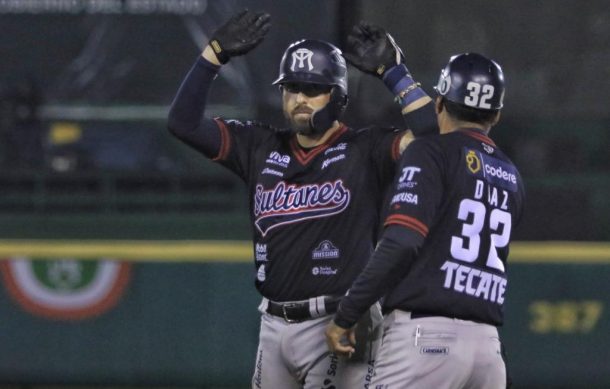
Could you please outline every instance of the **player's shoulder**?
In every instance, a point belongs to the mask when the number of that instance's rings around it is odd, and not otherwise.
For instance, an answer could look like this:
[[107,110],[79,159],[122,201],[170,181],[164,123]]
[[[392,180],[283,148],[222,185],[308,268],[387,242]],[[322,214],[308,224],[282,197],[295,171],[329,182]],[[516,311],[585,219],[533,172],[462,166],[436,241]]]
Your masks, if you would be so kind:
[[227,127],[237,132],[244,132],[249,135],[254,135],[258,138],[263,138],[282,137],[290,132],[289,130],[276,127],[272,125],[256,120],[245,120],[217,118],[217,119],[222,121]]
[[244,121],[236,119],[231,119],[217,118],[223,121],[227,125],[233,127],[239,127],[246,128],[268,132],[273,133],[279,131],[281,130],[269,124],[254,120],[246,120]]
[[406,130],[400,128],[394,127],[373,125],[355,129],[350,130],[357,136],[379,136],[389,134],[398,134]]
[[413,139],[407,147],[407,151],[410,147],[411,148],[433,149],[438,149],[443,147],[444,139],[442,135],[438,134],[430,134],[430,135],[415,137],[417,138]]

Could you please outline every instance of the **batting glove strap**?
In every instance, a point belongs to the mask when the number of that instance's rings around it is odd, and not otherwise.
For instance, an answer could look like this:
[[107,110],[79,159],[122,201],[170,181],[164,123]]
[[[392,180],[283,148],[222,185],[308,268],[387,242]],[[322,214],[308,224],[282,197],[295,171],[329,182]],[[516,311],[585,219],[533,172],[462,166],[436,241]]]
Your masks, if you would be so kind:
[[222,47],[217,39],[212,39],[209,44],[212,48],[218,60],[221,64],[225,64],[229,61],[230,57],[227,53]]
[[256,13],[247,10],[246,9],[233,17],[216,31],[214,33],[209,43],[216,55],[220,63],[225,64],[232,57],[245,54],[261,43],[270,28],[270,15],[264,12]]
[[415,83],[410,74],[407,68],[404,64],[400,64],[391,68],[384,72],[382,79],[385,85],[391,90],[394,95],[398,95],[402,91],[406,89]]
[[427,95],[420,87],[420,83],[413,80],[407,68],[404,64],[399,64],[386,71],[382,78],[384,83],[392,92],[396,96],[395,101],[403,108],[420,98],[427,96]]

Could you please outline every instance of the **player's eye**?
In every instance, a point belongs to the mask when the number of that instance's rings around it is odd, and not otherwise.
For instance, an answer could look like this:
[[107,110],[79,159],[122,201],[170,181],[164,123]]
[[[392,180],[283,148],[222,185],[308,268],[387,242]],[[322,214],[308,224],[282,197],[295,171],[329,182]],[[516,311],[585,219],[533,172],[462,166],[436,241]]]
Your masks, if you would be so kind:
[[296,94],[298,93],[302,93],[308,97],[315,97],[319,95],[324,94],[330,93],[332,86],[326,85],[307,83],[286,83],[282,85],[287,92]]

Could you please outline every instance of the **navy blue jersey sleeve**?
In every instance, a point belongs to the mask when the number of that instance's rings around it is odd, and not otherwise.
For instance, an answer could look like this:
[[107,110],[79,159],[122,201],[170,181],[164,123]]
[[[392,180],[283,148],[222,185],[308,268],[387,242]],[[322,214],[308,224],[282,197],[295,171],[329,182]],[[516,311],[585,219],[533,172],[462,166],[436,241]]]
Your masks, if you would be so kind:
[[168,130],[179,139],[210,158],[216,158],[221,150],[221,135],[220,128],[214,120],[202,117],[206,107],[207,96],[212,83],[217,74],[220,67],[213,64],[203,58],[199,57],[183,81],[171,105],[168,117]]
[[259,126],[249,122],[243,123],[235,120],[213,119],[204,117],[208,93],[220,67],[213,64],[203,58],[199,57],[185,78],[171,106],[168,118],[168,127],[171,133],[184,142],[209,158],[225,166],[243,178],[247,176],[250,147],[255,138],[254,134]]
[[412,131],[415,137],[439,134],[438,123],[433,100],[425,105],[415,110],[405,114],[403,114],[403,119],[406,125],[406,127]]
[[402,130],[390,128],[368,128],[360,131],[368,131],[369,136],[366,141],[366,146],[371,148],[371,155],[373,166],[377,167],[377,174],[382,182],[390,183],[394,175],[397,163],[400,157],[400,142],[404,133]]
[[418,233],[425,238],[428,234],[430,227],[434,222],[437,210],[440,206],[444,190],[443,169],[444,165],[438,143],[434,141],[434,137],[424,139],[417,139],[411,143],[403,153],[396,174],[390,199],[387,216],[384,225],[400,225]]
[[415,140],[403,153],[396,176],[390,203],[389,214],[385,222],[386,228],[380,242],[367,266],[352,285],[347,296],[342,300],[335,318],[337,325],[346,328],[351,327],[368,308],[394,286],[408,270],[429,231],[429,226],[433,224],[443,193],[442,166],[436,144],[427,140]]
[[395,286],[408,271],[418,249],[423,243],[423,237],[417,233],[399,226],[390,226],[386,230],[370,261],[354,282],[347,295],[342,300],[335,315],[334,320],[337,325],[344,328],[351,328],[369,308],[385,294]]
[[252,122],[241,122],[237,120],[226,120],[219,118],[215,119],[220,129],[221,135],[221,144],[220,151],[214,161],[228,168],[243,179],[247,180],[251,163],[250,163],[252,155],[257,148],[257,142],[264,141],[265,135],[270,135],[270,130],[261,130],[261,126]]

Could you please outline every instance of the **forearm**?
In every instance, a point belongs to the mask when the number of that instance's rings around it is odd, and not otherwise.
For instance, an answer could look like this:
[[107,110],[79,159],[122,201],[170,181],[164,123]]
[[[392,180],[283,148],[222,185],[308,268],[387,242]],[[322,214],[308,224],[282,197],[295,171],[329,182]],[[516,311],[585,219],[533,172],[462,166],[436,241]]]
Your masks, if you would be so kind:
[[352,285],[347,296],[342,299],[334,319],[335,323],[342,328],[351,328],[365,312],[394,286],[409,269],[423,238],[409,232],[404,227],[396,226],[389,226],[384,233],[383,237],[368,264]]
[[206,107],[208,93],[220,67],[214,63],[202,54],[197,60],[183,81],[170,108],[168,119],[168,128],[171,133],[186,143],[212,157],[216,156],[220,147],[220,136],[218,127],[215,121],[211,119],[203,118]]
[[[427,96],[416,101],[402,111],[404,121],[407,128],[411,130],[416,137],[424,136],[428,135],[439,134],[439,131],[437,117],[435,111],[434,102]],[[408,111],[404,111],[408,108]]]
[[387,88],[392,92],[395,97],[396,102],[401,106],[401,112],[406,125],[416,137],[421,136],[438,133],[438,126],[433,101],[413,78],[407,68],[405,64],[400,64],[384,72],[382,79]]

